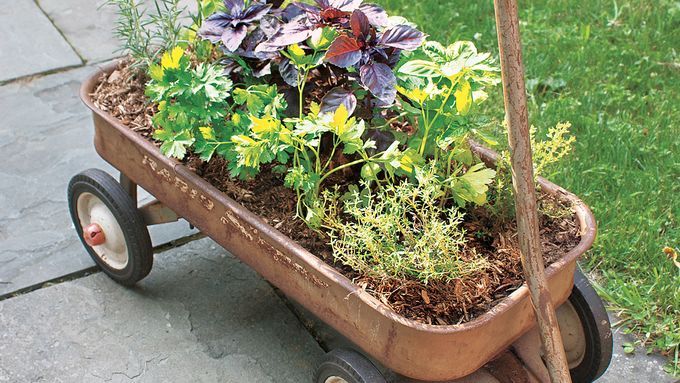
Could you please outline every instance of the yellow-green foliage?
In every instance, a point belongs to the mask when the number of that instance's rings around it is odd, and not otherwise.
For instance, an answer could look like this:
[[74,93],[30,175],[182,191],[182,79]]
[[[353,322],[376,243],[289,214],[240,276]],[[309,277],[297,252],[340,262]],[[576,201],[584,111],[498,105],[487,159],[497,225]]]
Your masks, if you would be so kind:
[[536,129],[532,126],[530,133],[533,151],[533,162],[535,175],[541,175],[548,176],[554,169],[551,167],[556,164],[563,158],[571,152],[575,141],[575,137],[569,135],[571,124],[568,122],[564,123],[559,123],[554,127],[549,128],[546,139],[538,141],[535,139]]
[[399,278],[413,277],[426,283],[431,280],[449,280],[462,277],[486,268],[488,264],[484,258],[468,251],[464,254],[464,231],[461,226],[462,216],[456,208],[441,207],[439,202],[445,192],[432,168],[417,172],[417,183],[403,182],[373,191],[367,188],[360,192],[357,188],[338,199],[338,193],[325,192],[324,203],[327,208],[324,223],[331,233],[334,258],[367,276]]
[[[554,127],[549,128],[545,140],[536,140],[536,128],[531,125],[530,132],[530,137],[532,148],[532,159],[534,167],[534,177],[542,176],[549,177],[551,172],[555,171],[555,165],[572,151],[575,137],[570,135],[571,124],[568,122],[564,123],[559,123]],[[503,217],[511,217],[514,205],[512,198],[512,184],[510,168],[511,168],[510,153],[507,151],[503,151],[497,165],[497,176],[495,180],[495,192],[496,198],[490,210],[497,215]]]

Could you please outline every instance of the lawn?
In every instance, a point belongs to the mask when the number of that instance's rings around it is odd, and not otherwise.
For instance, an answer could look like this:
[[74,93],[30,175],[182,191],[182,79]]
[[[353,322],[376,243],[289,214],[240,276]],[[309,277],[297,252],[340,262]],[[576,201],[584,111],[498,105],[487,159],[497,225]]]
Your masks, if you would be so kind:
[[[574,153],[564,161],[559,172],[546,176],[581,196],[593,209],[599,224],[598,239],[582,265],[597,276],[601,292],[626,325],[649,350],[661,351],[671,359],[668,369],[677,374],[680,338],[680,271],[661,250],[666,246],[680,249],[680,51],[680,2],[671,0],[641,0],[617,1],[541,0],[520,2],[520,14],[529,97],[530,122],[542,131],[562,121],[570,121],[577,140]],[[492,1],[396,0],[378,0],[391,12],[405,16],[438,41],[473,40],[481,50],[498,53]],[[486,105],[488,113],[495,118],[498,133],[503,114],[500,87]]]

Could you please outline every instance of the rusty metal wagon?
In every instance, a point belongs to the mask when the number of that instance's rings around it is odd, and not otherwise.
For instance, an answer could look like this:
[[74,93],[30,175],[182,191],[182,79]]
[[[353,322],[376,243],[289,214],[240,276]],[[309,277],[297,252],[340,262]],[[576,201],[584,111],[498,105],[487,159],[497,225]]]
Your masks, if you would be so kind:
[[[480,382],[547,381],[547,373],[541,357],[541,346],[535,328],[535,318],[526,283],[481,317],[460,325],[430,325],[403,318],[334,269],[205,181],[179,162],[162,155],[157,147],[93,104],[90,97],[102,72],[93,75],[82,86],[81,99],[93,111],[95,131],[94,144],[99,155],[121,172],[119,182],[101,170],[91,169],[74,176],[69,185],[68,195],[72,218],[85,248],[105,273],[121,284],[132,285],[147,275],[152,268],[153,256],[147,226],[184,218],[256,271],[285,294],[343,335],[355,346],[355,350],[331,350],[317,371],[316,383],[379,383],[389,381],[453,381]],[[589,382],[601,375],[609,364],[612,344],[607,315],[598,297],[577,266],[576,261],[592,244],[596,233],[596,223],[588,207],[573,194],[544,179],[539,179],[541,190],[572,206],[581,230],[580,244],[546,269],[551,296],[558,312],[563,339],[574,381]],[[138,184],[157,199],[138,208],[136,194]],[[494,162],[494,152],[473,144],[474,151],[485,161]],[[101,69],[105,74],[114,70],[114,64]]]

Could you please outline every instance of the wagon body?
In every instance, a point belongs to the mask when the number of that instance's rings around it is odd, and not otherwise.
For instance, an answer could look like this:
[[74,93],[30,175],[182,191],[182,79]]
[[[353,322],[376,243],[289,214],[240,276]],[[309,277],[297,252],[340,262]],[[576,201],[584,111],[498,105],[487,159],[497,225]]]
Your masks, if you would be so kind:
[[[477,370],[536,324],[528,289],[525,284],[482,316],[461,325],[428,325],[404,318],[370,295],[337,271],[208,183],[178,161],[163,156],[157,147],[93,104],[90,98],[102,71],[87,79],[81,89],[81,99],[93,111],[95,131],[94,143],[98,154],[130,179],[237,257],[282,291],[331,326],[385,366],[402,375],[423,381],[444,381],[463,377]],[[596,231],[595,221],[588,207],[574,195],[547,180],[539,179],[542,192],[553,195],[573,206],[581,229],[581,242],[561,259],[546,268],[553,303],[557,306],[567,300],[572,288],[576,261],[592,244]],[[481,147],[473,146],[474,151],[485,161],[492,162],[494,153]],[[103,73],[109,73],[115,69],[114,63],[102,69]]]

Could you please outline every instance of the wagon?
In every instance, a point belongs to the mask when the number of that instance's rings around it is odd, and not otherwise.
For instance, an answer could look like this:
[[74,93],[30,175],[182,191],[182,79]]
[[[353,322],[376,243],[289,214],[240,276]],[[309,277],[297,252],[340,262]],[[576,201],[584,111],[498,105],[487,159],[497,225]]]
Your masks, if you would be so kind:
[[[498,382],[511,381],[509,376],[525,376],[528,381],[546,381],[547,375],[541,353],[529,291],[525,284],[483,315],[460,325],[429,325],[402,317],[331,267],[201,178],[180,162],[163,156],[157,147],[93,104],[90,98],[102,74],[115,70],[115,63],[104,68],[84,82],[81,89],[81,99],[93,112],[95,132],[94,143],[97,153],[120,172],[119,181],[101,170],[89,169],[73,177],[68,188],[68,198],[73,221],[86,250],[106,274],[123,285],[132,285],[146,276],[152,268],[153,254],[147,226],[168,222],[183,218],[252,268],[286,295],[348,339],[353,348],[330,350],[318,368],[315,379],[320,383],[378,383],[393,379],[397,381],[460,381]],[[612,345],[608,319],[601,302],[587,280],[578,269],[576,261],[592,245],[596,232],[596,223],[588,207],[572,193],[544,179],[538,179],[542,191],[573,207],[580,229],[581,237],[578,245],[546,269],[551,296],[556,307],[573,380],[579,382],[590,382],[602,374],[609,364]],[[137,185],[146,190],[157,199],[138,208]],[[484,160],[492,164],[495,153],[474,143],[473,150]]]

